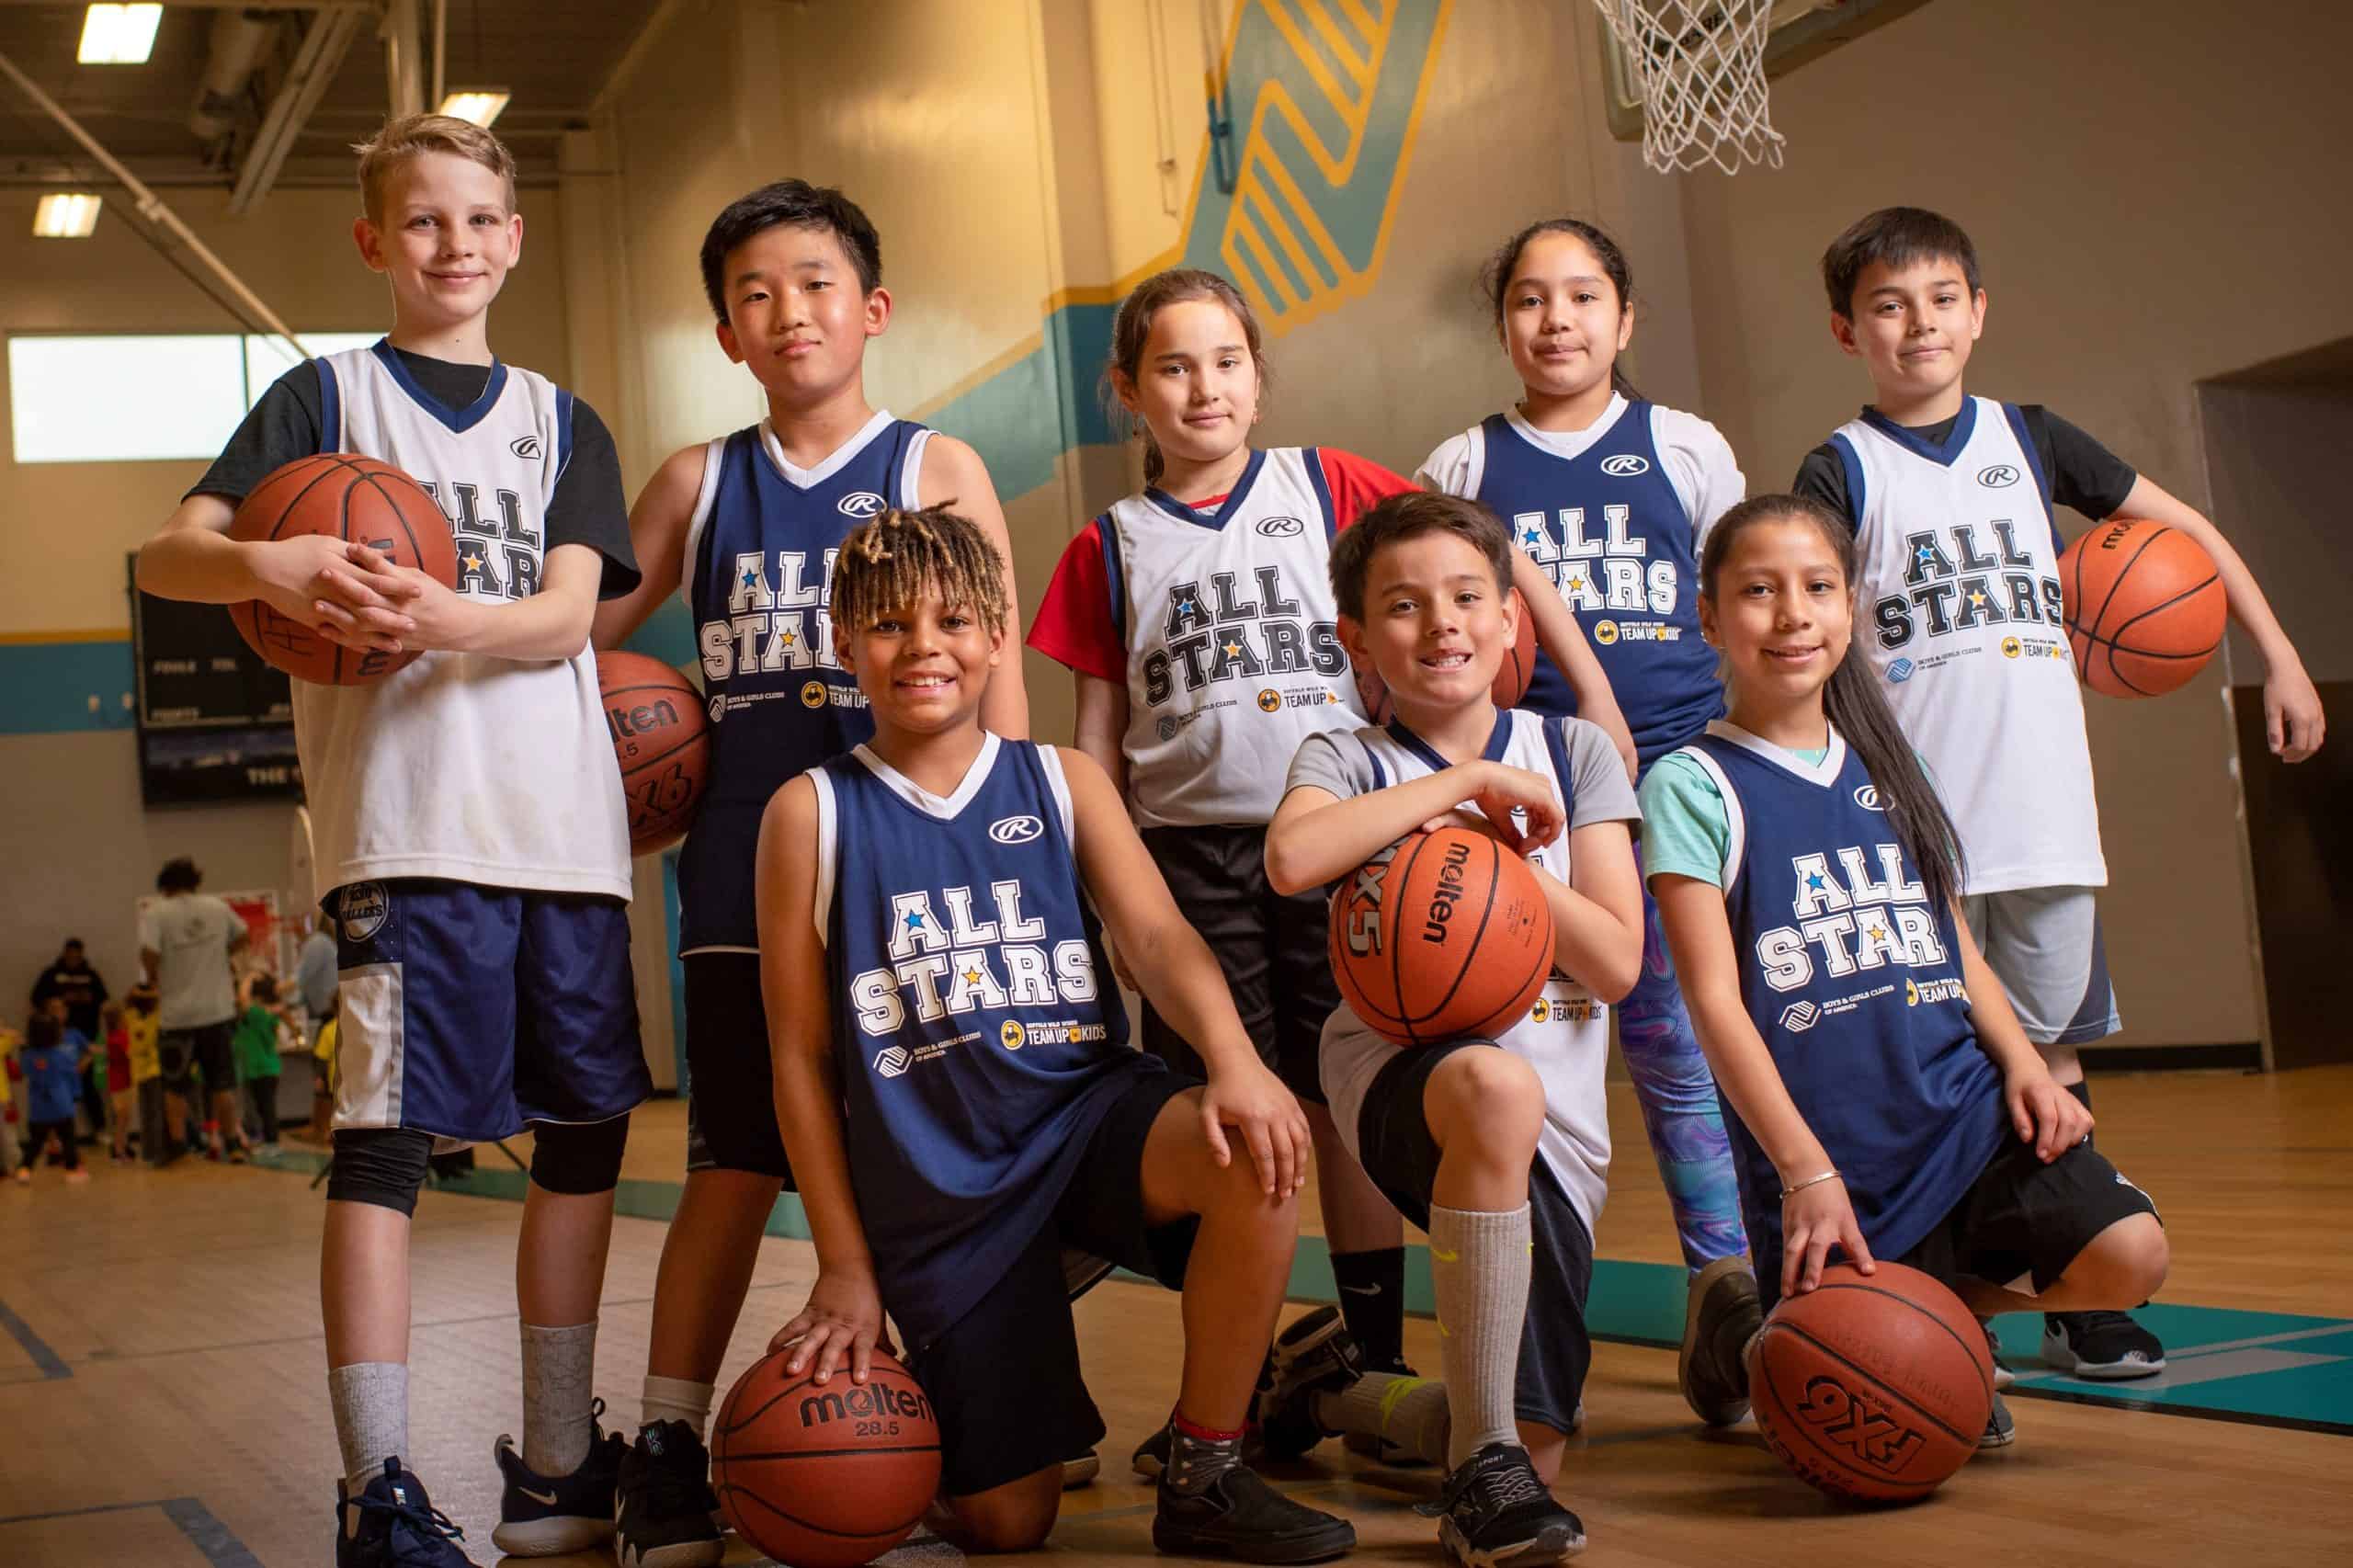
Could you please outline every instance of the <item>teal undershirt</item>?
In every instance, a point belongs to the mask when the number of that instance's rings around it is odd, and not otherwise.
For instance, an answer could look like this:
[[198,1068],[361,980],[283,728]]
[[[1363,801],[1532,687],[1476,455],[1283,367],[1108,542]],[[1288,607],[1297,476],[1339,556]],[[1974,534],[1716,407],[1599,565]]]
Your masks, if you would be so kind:
[[[1696,759],[1680,751],[1663,756],[1652,768],[1638,790],[1643,817],[1641,843],[1644,882],[1663,873],[1682,875],[1718,887],[1723,886],[1723,864],[1730,848],[1731,834],[1728,811],[1714,780]],[[1810,766],[1819,766],[1829,753],[1827,748],[1790,749],[1789,754]]]

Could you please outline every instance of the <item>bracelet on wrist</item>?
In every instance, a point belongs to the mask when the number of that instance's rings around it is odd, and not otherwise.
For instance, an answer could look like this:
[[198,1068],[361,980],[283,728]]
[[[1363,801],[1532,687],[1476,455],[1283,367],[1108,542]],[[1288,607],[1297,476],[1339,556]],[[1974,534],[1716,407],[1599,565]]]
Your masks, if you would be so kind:
[[1840,1179],[1840,1173],[1834,1167],[1816,1175],[1782,1187],[1779,1196],[1784,1202],[1802,1190],[1829,1181]]

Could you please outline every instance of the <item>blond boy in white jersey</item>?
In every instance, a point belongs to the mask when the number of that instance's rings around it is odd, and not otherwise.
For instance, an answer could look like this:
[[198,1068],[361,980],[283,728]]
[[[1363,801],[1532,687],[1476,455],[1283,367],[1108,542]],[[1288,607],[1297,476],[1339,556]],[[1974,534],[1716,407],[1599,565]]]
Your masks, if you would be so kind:
[[[502,1138],[531,1125],[536,1142],[518,1254],[525,1441],[494,1449],[506,1483],[495,1545],[517,1555],[577,1551],[610,1536],[620,1437],[597,1431],[592,1385],[597,1310],[629,1110],[648,1094],[628,959],[626,828],[587,641],[596,603],[637,583],[616,456],[600,421],[560,388],[491,355],[486,313],[522,250],[511,155],[485,131],[443,116],[397,119],[358,151],[364,211],[352,229],[362,260],[390,282],[394,324],[376,347],[299,366],[268,391],[216,463],[140,554],[140,586],[166,597],[222,604],[257,598],[345,646],[423,655],[367,687],[295,686],[296,722],[328,913],[339,936],[341,1062],[321,1282],[332,1403],[339,1439],[336,1568],[464,1568],[470,1560],[407,1462],[408,1237],[415,1199],[436,1141]],[[235,504],[270,471],[303,455],[353,449],[402,468],[431,491],[451,525],[460,568],[455,590],[358,544],[313,536],[247,544],[226,537]]]
[[[1859,536],[1858,647],[1867,650],[1902,726],[1936,777],[1954,820],[1965,858],[1963,908],[1974,937],[2057,1082],[2089,1105],[2077,1048],[2119,1028],[2094,900],[2106,877],[2082,710],[2063,625],[2055,508],[2154,520],[2188,534],[2217,564],[2233,614],[2264,657],[2267,741],[2287,763],[2309,758],[2322,743],[2325,720],[2313,685],[2245,562],[2211,522],[2047,409],[1969,396],[1962,374],[1985,322],[1986,297],[1971,238],[1949,218],[1917,208],[1890,208],[1865,216],[1832,244],[1822,260],[1835,339],[1870,370],[1877,401],[1806,458],[1792,488],[1851,521]],[[2164,1369],[2162,1345],[2123,1312],[2048,1314],[2041,1350],[2046,1362],[2089,1379],[2136,1379]]]

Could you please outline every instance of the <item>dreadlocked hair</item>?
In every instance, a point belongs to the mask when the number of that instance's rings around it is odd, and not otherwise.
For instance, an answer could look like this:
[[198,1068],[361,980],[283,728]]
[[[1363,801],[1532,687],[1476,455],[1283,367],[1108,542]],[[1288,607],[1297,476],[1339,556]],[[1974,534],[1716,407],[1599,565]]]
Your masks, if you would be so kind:
[[889,508],[852,529],[842,541],[832,574],[828,604],[832,622],[847,632],[927,597],[971,609],[992,630],[1005,627],[1009,611],[1004,566],[999,553],[972,521],[950,510],[952,500],[916,510]]

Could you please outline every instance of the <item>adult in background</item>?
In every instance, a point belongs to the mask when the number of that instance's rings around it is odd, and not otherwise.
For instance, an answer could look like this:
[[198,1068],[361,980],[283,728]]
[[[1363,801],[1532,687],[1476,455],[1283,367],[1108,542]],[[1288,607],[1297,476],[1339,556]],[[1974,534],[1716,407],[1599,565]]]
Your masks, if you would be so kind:
[[313,1041],[334,1009],[338,981],[337,949],[335,937],[326,929],[324,917],[314,912],[304,917],[306,935],[297,955],[296,980],[300,999],[308,1017]]
[[[237,1081],[233,1047],[237,994],[231,960],[249,940],[244,922],[223,900],[199,892],[203,875],[191,858],[180,856],[164,864],[155,882],[162,898],[141,916],[142,960],[160,993],[159,1059],[165,1088],[169,1147],[165,1158],[176,1157],[188,1144],[189,1072],[199,1067],[211,1108],[201,1127],[208,1157],[217,1161],[223,1155],[222,1131],[238,1128]],[[240,1145],[231,1157],[241,1164],[245,1156]]]
[[[29,997],[34,1013],[43,1011],[51,997],[63,998],[66,1006],[66,1026],[80,1032],[88,1041],[102,1041],[101,1009],[110,995],[98,971],[88,962],[82,939],[70,936],[63,943],[57,960],[38,977]],[[97,1079],[85,1074],[81,1081],[81,1099],[94,1132],[108,1128],[108,1105]]]

